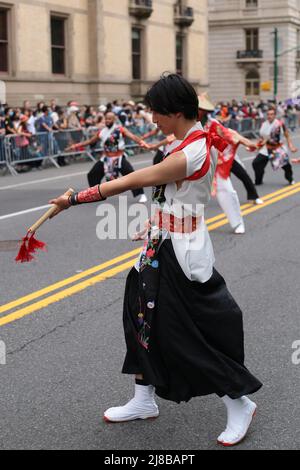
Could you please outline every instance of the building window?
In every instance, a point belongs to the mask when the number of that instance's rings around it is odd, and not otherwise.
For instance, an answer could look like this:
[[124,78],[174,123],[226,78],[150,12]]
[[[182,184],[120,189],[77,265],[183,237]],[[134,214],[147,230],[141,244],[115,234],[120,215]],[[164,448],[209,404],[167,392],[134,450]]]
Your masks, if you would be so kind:
[[134,80],[139,80],[142,78],[141,61],[141,49],[142,37],[142,33],[141,29],[137,28],[133,28],[132,31],[132,76]]
[[260,94],[260,76],[257,70],[250,70],[246,75],[246,89],[245,94],[248,96],[259,96]]
[[51,37],[52,59],[52,73],[55,74],[66,75],[66,18],[61,17],[51,16]]
[[0,8],[0,72],[8,73],[9,71],[8,45],[8,10]]
[[257,8],[258,4],[258,0],[246,0],[246,8]]
[[259,31],[257,28],[253,28],[251,29],[247,29],[245,30],[246,46],[246,50],[249,51],[258,50],[259,48]]
[[184,43],[185,39],[183,35],[181,34],[177,34],[176,37],[176,73],[180,75],[184,75]]

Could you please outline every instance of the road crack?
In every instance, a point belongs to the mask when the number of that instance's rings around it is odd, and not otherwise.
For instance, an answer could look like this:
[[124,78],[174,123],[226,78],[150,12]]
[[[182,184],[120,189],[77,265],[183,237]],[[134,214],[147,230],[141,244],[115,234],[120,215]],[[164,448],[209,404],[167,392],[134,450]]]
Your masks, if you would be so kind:
[[43,340],[54,333],[60,330],[70,326],[71,324],[75,322],[87,313],[91,314],[94,313],[98,313],[105,310],[109,308],[115,304],[120,302],[123,297],[118,297],[118,298],[102,307],[98,308],[91,309],[87,309],[72,316],[69,320],[62,324],[58,325],[54,328],[48,331],[42,335],[27,342],[18,348],[14,350],[7,352],[7,356],[13,356],[25,350],[29,346],[39,341]]

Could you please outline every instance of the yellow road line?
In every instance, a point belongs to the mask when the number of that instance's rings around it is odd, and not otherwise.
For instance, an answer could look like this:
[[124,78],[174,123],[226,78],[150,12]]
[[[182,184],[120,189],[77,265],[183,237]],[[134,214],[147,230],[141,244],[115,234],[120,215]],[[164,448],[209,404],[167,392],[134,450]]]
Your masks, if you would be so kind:
[[[138,256],[141,250],[141,247],[138,248],[99,265],[95,266],[80,273],[57,282],[51,285],[32,293],[0,306],[0,314],[3,313],[30,302],[53,292],[94,274],[129,258],[135,255]],[[225,213],[223,213],[215,217],[211,218],[206,221],[207,225],[211,224],[215,221],[224,220],[224,224],[218,225],[221,226],[228,223]],[[264,197],[264,200],[269,199],[278,194],[292,190],[290,186],[269,194]],[[250,204],[246,204],[240,209],[254,207]],[[300,182],[292,188],[300,187]]]
[[0,314],[36,299],[68,285],[71,284],[88,276],[94,274],[111,266],[134,256],[138,256],[141,250],[140,246],[139,248],[124,254],[106,262],[100,265],[96,266],[76,275],[72,276],[54,284],[18,299],[2,306],[0,306]]
[[136,257],[127,262],[98,275],[73,286],[58,293],[50,296],[42,300],[10,314],[0,318],[0,326],[8,324],[25,317],[38,310],[44,309],[50,305],[73,295],[87,288],[112,277],[132,267],[136,261]]
[[[134,256],[135,257],[127,262],[107,271],[105,271],[97,276],[92,277],[87,280],[46,298],[42,300],[10,314],[0,318],[0,326],[13,322],[36,311],[44,308],[65,298],[73,295],[87,288],[114,276],[115,275],[124,271],[133,266],[136,260],[136,257],[140,252],[141,248],[139,248],[93,268],[64,280],[53,285],[5,305],[0,308],[0,313],[10,310],[18,306],[35,299],[67,285],[97,272],[119,262]],[[265,197],[270,199],[262,205],[251,206],[242,212],[243,216],[262,209],[268,206],[293,195],[300,192],[300,184],[289,188],[289,192],[286,189],[277,191],[278,196],[271,198],[272,194]],[[227,224],[228,220],[226,218],[216,223],[209,226],[209,232]]]
[[[290,191],[295,188],[300,187],[300,183],[297,183],[296,185],[290,186],[284,188],[268,194],[264,196],[261,198],[263,201],[267,201],[276,196]],[[226,215],[223,213],[211,218],[206,221],[207,225],[211,224],[218,221],[219,220],[226,218]],[[246,209],[254,207],[253,206],[253,204],[249,203],[242,205],[241,208],[242,211]]]

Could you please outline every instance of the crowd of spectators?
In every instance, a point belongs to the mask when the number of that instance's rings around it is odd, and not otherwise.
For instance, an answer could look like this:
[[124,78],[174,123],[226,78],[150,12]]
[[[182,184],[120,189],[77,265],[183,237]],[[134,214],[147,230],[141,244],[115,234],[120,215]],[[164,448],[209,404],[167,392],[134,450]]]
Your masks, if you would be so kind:
[[[129,128],[134,128],[137,133],[144,134],[148,127],[152,125],[152,119],[151,114],[144,104],[131,101],[122,102],[118,101],[97,107],[91,106],[81,106],[75,101],[70,101],[66,107],[58,106],[55,99],[51,99],[50,105],[40,101],[36,106],[32,107],[29,101],[25,101],[22,108],[14,108],[0,104],[0,135],[24,134],[24,132],[34,136],[37,132],[47,132],[63,130],[83,130],[89,128],[102,129],[104,125],[104,116],[107,111],[112,111],[117,115],[121,124]],[[264,119],[270,103],[262,101],[256,104],[245,100],[241,102],[234,100],[230,102],[222,102],[217,104],[213,116],[224,123],[232,120],[241,121],[246,118],[259,119]],[[300,103],[291,101],[281,102],[277,105],[277,116],[286,121],[287,126],[293,130],[300,124]]]
[[275,106],[274,102],[270,102],[261,100],[259,103],[249,102],[246,100],[240,102],[233,100],[230,102],[222,102],[217,105],[214,114],[213,112],[214,117],[221,121],[223,123],[229,123],[230,121],[241,122],[245,119],[264,120],[267,112],[270,107],[277,107],[277,117],[285,122],[288,128],[293,131],[300,126],[300,100],[287,100],[284,102],[280,102]]
[[[42,135],[60,131],[60,140],[56,137],[53,141],[54,147],[59,148],[59,143],[72,144],[71,135],[75,136],[74,131],[87,131],[96,132],[104,127],[105,113],[111,111],[117,115],[120,123],[131,130],[135,134],[142,135],[153,128],[152,118],[151,114],[144,104],[131,101],[121,102],[117,101],[99,106],[81,106],[75,101],[69,101],[65,107],[58,106],[56,100],[52,99],[50,103],[40,102],[33,108],[29,101],[24,101],[23,106],[15,108],[0,103],[0,164],[4,159],[3,145],[1,151],[1,141],[6,136],[15,135],[14,142],[14,153],[19,156],[25,154],[36,161],[23,165],[21,169],[39,168],[42,163],[42,157],[47,155],[47,141]],[[66,164],[65,157],[59,157],[58,162],[61,166]],[[61,131],[69,131],[64,133],[65,140]],[[38,134],[39,139],[35,139]]]
[[80,106],[76,101],[70,101],[65,108],[57,105],[56,100],[52,99],[49,105],[43,102],[39,102],[35,107],[32,107],[29,101],[24,101],[22,108],[13,108],[6,105],[0,105],[0,135],[24,134],[24,130],[29,134],[34,135],[38,132],[49,132],[63,130],[83,130],[89,128],[100,129],[104,127],[104,116],[107,111],[112,111],[117,115],[122,125],[129,127],[135,127],[141,134],[145,132],[145,127],[152,124],[151,115],[143,103],[134,103],[133,101],[123,102],[116,101],[98,107],[88,106]]

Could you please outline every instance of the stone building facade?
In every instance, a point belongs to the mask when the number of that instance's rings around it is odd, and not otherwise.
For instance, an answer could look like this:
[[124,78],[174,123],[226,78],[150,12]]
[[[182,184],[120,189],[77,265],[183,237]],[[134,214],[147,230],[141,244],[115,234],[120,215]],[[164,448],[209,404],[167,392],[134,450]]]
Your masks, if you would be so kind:
[[19,104],[26,98],[32,101],[56,98],[60,104],[72,99],[89,104],[103,103],[118,98],[141,98],[150,84],[158,78],[163,71],[181,71],[200,91],[208,87],[208,33],[207,0],[22,0],[0,0],[0,80],[5,82],[7,89],[7,101],[13,105]]
[[209,69],[210,93],[215,100],[220,100],[236,98],[241,99],[245,97],[256,100],[261,99],[272,99],[274,95],[274,28],[278,28],[278,39],[279,53],[283,53],[278,59],[278,99],[285,99],[292,96],[296,82],[300,77],[299,69],[300,63],[300,50],[296,50],[297,45],[300,45],[300,0],[209,0]]

